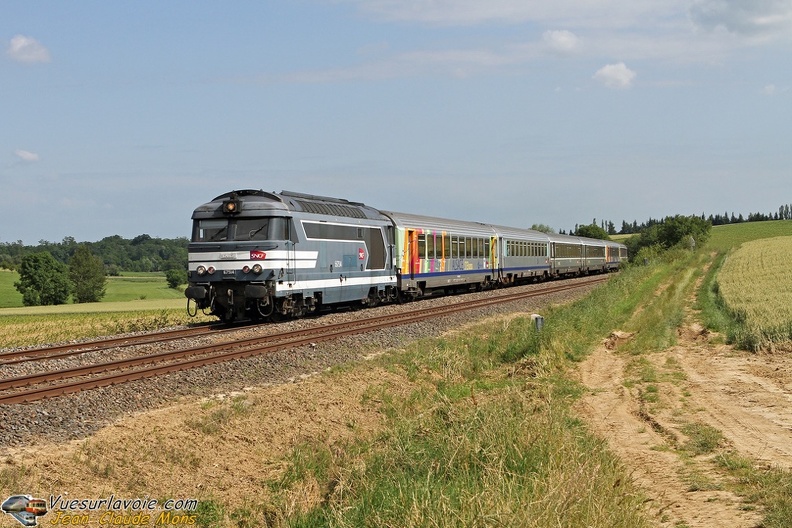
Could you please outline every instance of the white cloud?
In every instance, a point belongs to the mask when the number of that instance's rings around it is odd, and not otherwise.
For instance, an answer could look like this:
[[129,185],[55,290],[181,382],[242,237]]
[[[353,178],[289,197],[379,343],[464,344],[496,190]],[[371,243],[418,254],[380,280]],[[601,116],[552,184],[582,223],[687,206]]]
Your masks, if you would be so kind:
[[790,92],[790,86],[778,86],[774,84],[769,84],[764,86],[762,90],[762,94],[769,96],[774,96]]
[[609,64],[603,67],[596,72],[593,78],[608,87],[612,88],[623,89],[630,88],[637,74],[628,68],[623,62],[615,64]]
[[39,154],[24,150],[19,149],[15,151],[15,154],[21,161],[30,163],[39,161]]
[[715,29],[722,28],[732,33],[752,36],[782,34],[792,36],[792,2],[788,0],[697,0],[690,9],[690,16],[694,23],[701,27],[708,29]]
[[34,38],[21,35],[16,35],[11,40],[7,50],[7,55],[12,59],[19,62],[29,63],[48,62],[51,60],[49,51]]
[[554,30],[550,31],[546,31],[543,35],[543,40],[546,46],[552,51],[560,53],[571,53],[577,48],[579,38],[573,33],[566,30]]

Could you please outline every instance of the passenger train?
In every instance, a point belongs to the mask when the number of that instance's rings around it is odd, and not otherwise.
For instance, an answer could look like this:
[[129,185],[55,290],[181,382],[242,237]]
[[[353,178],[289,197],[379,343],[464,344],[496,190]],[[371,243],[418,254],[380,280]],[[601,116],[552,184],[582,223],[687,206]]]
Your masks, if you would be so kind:
[[190,315],[196,315],[199,309],[228,322],[236,320],[259,320],[298,316],[339,305],[370,306],[385,302],[410,300],[440,292],[448,293],[491,288],[540,280],[616,270],[627,258],[627,246],[614,242],[482,223],[454,220],[380,210],[348,200],[284,191],[277,193],[258,190],[237,190],[219,196],[194,210],[188,269],[189,283],[185,291]]

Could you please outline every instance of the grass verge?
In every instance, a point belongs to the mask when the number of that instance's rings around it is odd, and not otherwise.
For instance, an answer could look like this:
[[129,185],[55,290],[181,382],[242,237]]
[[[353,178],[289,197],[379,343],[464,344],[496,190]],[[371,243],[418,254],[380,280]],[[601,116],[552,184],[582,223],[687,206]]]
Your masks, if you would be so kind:
[[[643,286],[650,272],[645,268],[637,268],[613,277],[609,283],[577,303],[548,310],[542,332],[538,334],[527,316],[475,327],[459,335],[413,344],[406,352],[377,358],[378,365],[402,376],[413,389],[406,394],[381,386],[372,387],[367,396],[387,419],[387,427],[372,438],[360,438],[342,445],[329,446],[319,441],[298,446],[287,456],[287,468],[280,479],[269,482],[274,494],[272,502],[255,510],[269,512],[274,524],[299,527],[326,526],[538,526],[642,527],[650,525],[641,512],[642,497],[632,486],[623,466],[572,414],[569,407],[583,389],[564,374],[571,361],[580,360],[619,323],[625,321],[640,300],[652,290]],[[314,500],[294,507],[307,488],[314,490]]]

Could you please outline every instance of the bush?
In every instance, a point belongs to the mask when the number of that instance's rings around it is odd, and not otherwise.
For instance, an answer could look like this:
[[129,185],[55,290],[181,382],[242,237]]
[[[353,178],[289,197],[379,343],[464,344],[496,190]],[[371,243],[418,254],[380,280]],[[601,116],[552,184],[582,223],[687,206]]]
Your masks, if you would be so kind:
[[186,270],[180,269],[168,269],[165,273],[167,283],[169,287],[175,289],[182,284],[186,284],[188,279]]

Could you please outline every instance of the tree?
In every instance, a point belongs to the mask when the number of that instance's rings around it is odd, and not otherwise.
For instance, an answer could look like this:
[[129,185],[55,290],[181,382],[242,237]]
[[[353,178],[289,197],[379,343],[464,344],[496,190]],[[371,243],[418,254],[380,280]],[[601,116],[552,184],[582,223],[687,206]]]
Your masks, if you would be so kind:
[[166,280],[170,288],[176,289],[179,285],[188,283],[188,275],[184,260],[178,256],[174,255],[168,260],[164,264]]
[[638,237],[632,237],[626,242],[631,255],[636,255],[641,248],[655,247],[659,250],[669,249],[673,247],[687,248],[700,247],[708,240],[712,226],[709,221],[702,220],[697,216],[687,216],[677,215],[673,217],[667,217],[663,220],[642,231]]
[[105,295],[107,279],[103,262],[101,258],[93,254],[87,245],[81,244],[77,248],[69,262],[69,275],[72,285],[73,298],[75,303],[98,302]]
[[577,236],[581,236],[591,238],[605,240],[610,240],[610,238],[605,230],[599,226],[595,224],[578,226],[574,234]]
[[165,271],[166,280],[169,287],[174,289],[178,288],[182,284],[186,284],[188,280],[188,276],[186,270],[176,269],[169,269]]
[[68,278],[66,265],[59,262],[48,252],[38,252],[23,257],[18,272],[21,279],[14,283],[15,288],[23,295],[23,303],[28,306],[65,304],[69,298],[70,286]]
[[545,224],[533,224],[531,227],[532,230],[539,231],[544,233],[553,234],[555,233],[555,230],[549,226]]

